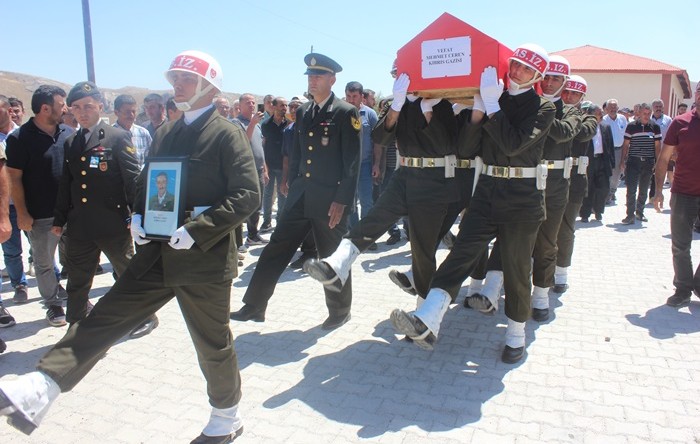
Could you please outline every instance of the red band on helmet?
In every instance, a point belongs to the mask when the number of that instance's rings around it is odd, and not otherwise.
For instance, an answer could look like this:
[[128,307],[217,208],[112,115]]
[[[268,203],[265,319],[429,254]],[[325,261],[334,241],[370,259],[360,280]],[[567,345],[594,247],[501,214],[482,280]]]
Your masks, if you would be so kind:
[[566,64],[553,61],[550,60],[548,70],[547,68],[547,73],[551,73],[560,74],[564,76],[568,76],[569,74],[569,68]]
[[582,82],[568,80],[566,83],[565,88],[567,90],[575,91],[581,93],[585,94],[587,89],[585,84],[581,83]]
[[[174,59],[170,67],[171,70],[174,69],[189,71],[199,74],[202,76],[206,76],[207,71],[209,68],[209,63],[199,58],[189,55],[180,55]],[[212,79],[216,74],[214,71],[212,77]]]
[[547,67],[548,62],[536,53],[525,48],[519,48],[515,50],[513,56],[514,58],[523,62],[529,65],[534,68],[541,73],[544,73]]

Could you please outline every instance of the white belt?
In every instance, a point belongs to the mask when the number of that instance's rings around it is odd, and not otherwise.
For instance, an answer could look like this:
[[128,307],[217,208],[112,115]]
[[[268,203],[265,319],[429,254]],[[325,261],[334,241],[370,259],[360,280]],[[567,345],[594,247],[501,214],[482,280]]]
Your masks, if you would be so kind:
[[574,157],[573,160],[572,166],[578,166],[583,158],[589,159],[586,157],[588,156],[581,156],[579,157]]
[[398,161],[400,166],[412,168],[423,168],[444,167],[449,164],[449,160],[453,160],[455,163],[455,168],[474,168],[470,159],[457,159],[454,155],[450,155],[440,158],[404,157],[400,155]]
[[543,162],[547,167],[548,169],[553,170],[560,169],[564,169],[565,165],[565,160],[543,160]]
[[512,167],[502,166],[484,165],[481,175],[482,174],[493,177],[510,179],[515,178],[537,178],[537,167]]

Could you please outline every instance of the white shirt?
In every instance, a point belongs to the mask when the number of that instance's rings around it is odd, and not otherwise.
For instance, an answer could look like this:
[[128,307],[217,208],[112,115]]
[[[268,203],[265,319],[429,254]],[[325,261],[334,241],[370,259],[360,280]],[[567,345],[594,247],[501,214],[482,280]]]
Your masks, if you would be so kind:
[[596,134],[592,140],[593,144],[593,151],[594,155],[597,154],[602,154],[603,152],[603,148],[602,135],[600,130],[600,126],[598,126],[596,130]]
[[617,112],[616,119],[613,120],[607,113],[603,118],[603,121],[607,123],[611,127],[613,138],[615,148],[619,148],[623,145],[624,139],[625,130],[628,123],[626,118],[621,114]]
[[662,138],[662,142],[665,137],[667,131],[672,121],[672,119],[668,116],[664,114],[662,114],[662,116],[658,119],[656,119],[652,114],[651,119],[651,120],[655,122],[660,127]]

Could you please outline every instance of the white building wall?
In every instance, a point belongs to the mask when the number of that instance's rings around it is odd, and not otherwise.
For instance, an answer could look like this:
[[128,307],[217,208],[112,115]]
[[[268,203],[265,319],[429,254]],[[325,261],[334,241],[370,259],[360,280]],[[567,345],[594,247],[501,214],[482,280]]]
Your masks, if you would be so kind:
[[662,74],[608,73],[580,73],[575,71],[572,73],[580,75],[586,79],[588,86],[588,92],[585,100],[589,100],[599,105],[611,98],[617,98],[620,108],[627,107],[632,108],[634,104],[639,103],[646,102],[650,104],[655,99],[661,97],[661,88]]

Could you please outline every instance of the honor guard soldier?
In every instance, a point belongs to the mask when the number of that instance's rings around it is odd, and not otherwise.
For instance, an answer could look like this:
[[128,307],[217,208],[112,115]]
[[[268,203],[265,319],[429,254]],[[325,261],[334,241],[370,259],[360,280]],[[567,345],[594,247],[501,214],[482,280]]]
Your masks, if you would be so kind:
[[99,119],[103,108],[101,92],[93,82],[80,82],[71,89],[67,97],[67,104],[82,127],[65,141],[63,172],[59,186],[52,231],[54,235],[60,236],[65,226],[68,241],[66,247],[66,266],[68,273],[67,291],[68,295],[66,321],[72,324],[86,317],[90,306],[88,296],[100,256],[100,252],[104,252],[118,276],[123,274],[133,254],[133,245],[129,229],[130,211],[135,198],[136,180],[140,170],[129,132],[112,127]]
[[[310,53],[304,59],[307,66],[308,88],[314,99],[297,109],[294,138],[289,163],[289,189],[284,212],[267,245],[262,252],[243,299],[245,305],[238,311],[231,314],[231,319],[239,321],[264,321],[268,302],[282,273],[309,231],[313,233],[318,253],[325,257],[335,251],[347,229],[348,217],[354,202],[359,172],[361,123],[356,107],[338,98],[331,90],[341,66],[329,57],[316,53]],[[326,289],[325,294],[329,315],[322,325],[323,329],[334,329],[346,323],[350,318],[352,291],[349,275],[347,285],[339,292]]]
[[393,175],[388,185],[368,214],[353,228],[333,254],[320,260],[310,259],[305,266],[305,270],[328,288],[340,291],[348,278],[352,264],[361,252],[367,249],[401,217],[408,215],[412,258],[412,280],[405,273],[390,272],[391,279],[406,291],[419,296],[419,304],[427,293],[436,266],[435,253],[437,246],[461,210],[467,206],[471,196],[475,162],[457,151],[457,123],[452,106],[447,100],[421,98],[407,93],[410,80],[404,72],[396,78],[393,89],[394,99],[389,110],[379,121],[374,130],[375,143],[386,145],[394,136],[399,153],[399,168]]
[[[557,237],[557,262],[555,268],[553,292],[560,294],[564,293],[568,288],[567,280],[568,268],[571,264],[575,237],[575,223],[588,189],[588,166],[591,160],[588,155],[588,151],[591,140],[596,134],[598,127],[598,121],[594,116],[587,113],[582,116],[581,129],[574,139],[571,148],[572,166],[569,190],[569,196]],[[580,76],[572,74],[566,82],[561,97],[564,104],[581,109],[581,105],[587,91],[587,82]]]
[[[188,158],[184,164],[188,177],[187,185],[181,189],[183,205],[188,215],[167,242],[150,241],[141,225],[146,205],[146,167],[138,181],[131,231],[138,248],[128,267],[108,293],[99,300],[89,316],[73,325],[64,337],[41,360],[36,371],[12,381],[0,381],[0,414],[8,415],[11,424],[27,434],[34,430],[60,392],[69,391],[83,378],[113,344],[173,298],[177,299],[194,344],[200,367],[207,382],[207,391],[212,410],[209,422],[193,444],[229,443],[242,433],[242,423],[238,408],[241,381],[228,319],[232,279],[237,275],[236,246],[233,230],[245,220],[260,203],[260,192],[253,158],[247,138],[242,129],[223,118],[212,105],[213,96],[222,89],[222,70],[217,61],[207,54],[197,51],[185,51],[175,58],[165,75],[174,88],[174,99],[185,116],[158,129],[152,148],[153,155],[160,157]],[[195,206],[207,209],[195,216],[192,212]]]
[[482,74],[480,92],[476,97],[471,122],[465,122],[469,146],[459,148],[466,154],[480,152],[484,162],[482,173],[470,202],[470,207],[461,223],[455,245],[434,276],[424,304],[414,312],[407,313],[397,308],[391,315],[392,324],[397,331],[410,337],[417,346],[431,350],[437,338],[443,316],[457,295],[462,283],[474,269],[491,240],[499,237],[507,297],[505,310],[508,318],[505,346],[502,357],[503,362],[516,362],[523,357],[525,341],[524,323],[530,316],[530,263],[539,226],[545,215],[544,201],[547,167],[541,162],[545,140],[557,110],[550,101],[537,95],[532,85],[542,80],[547,68],[549,56],[539,45],[527,44],[518,48],[509,59],[508,90],[504,92],[495,68],[487,67]]

